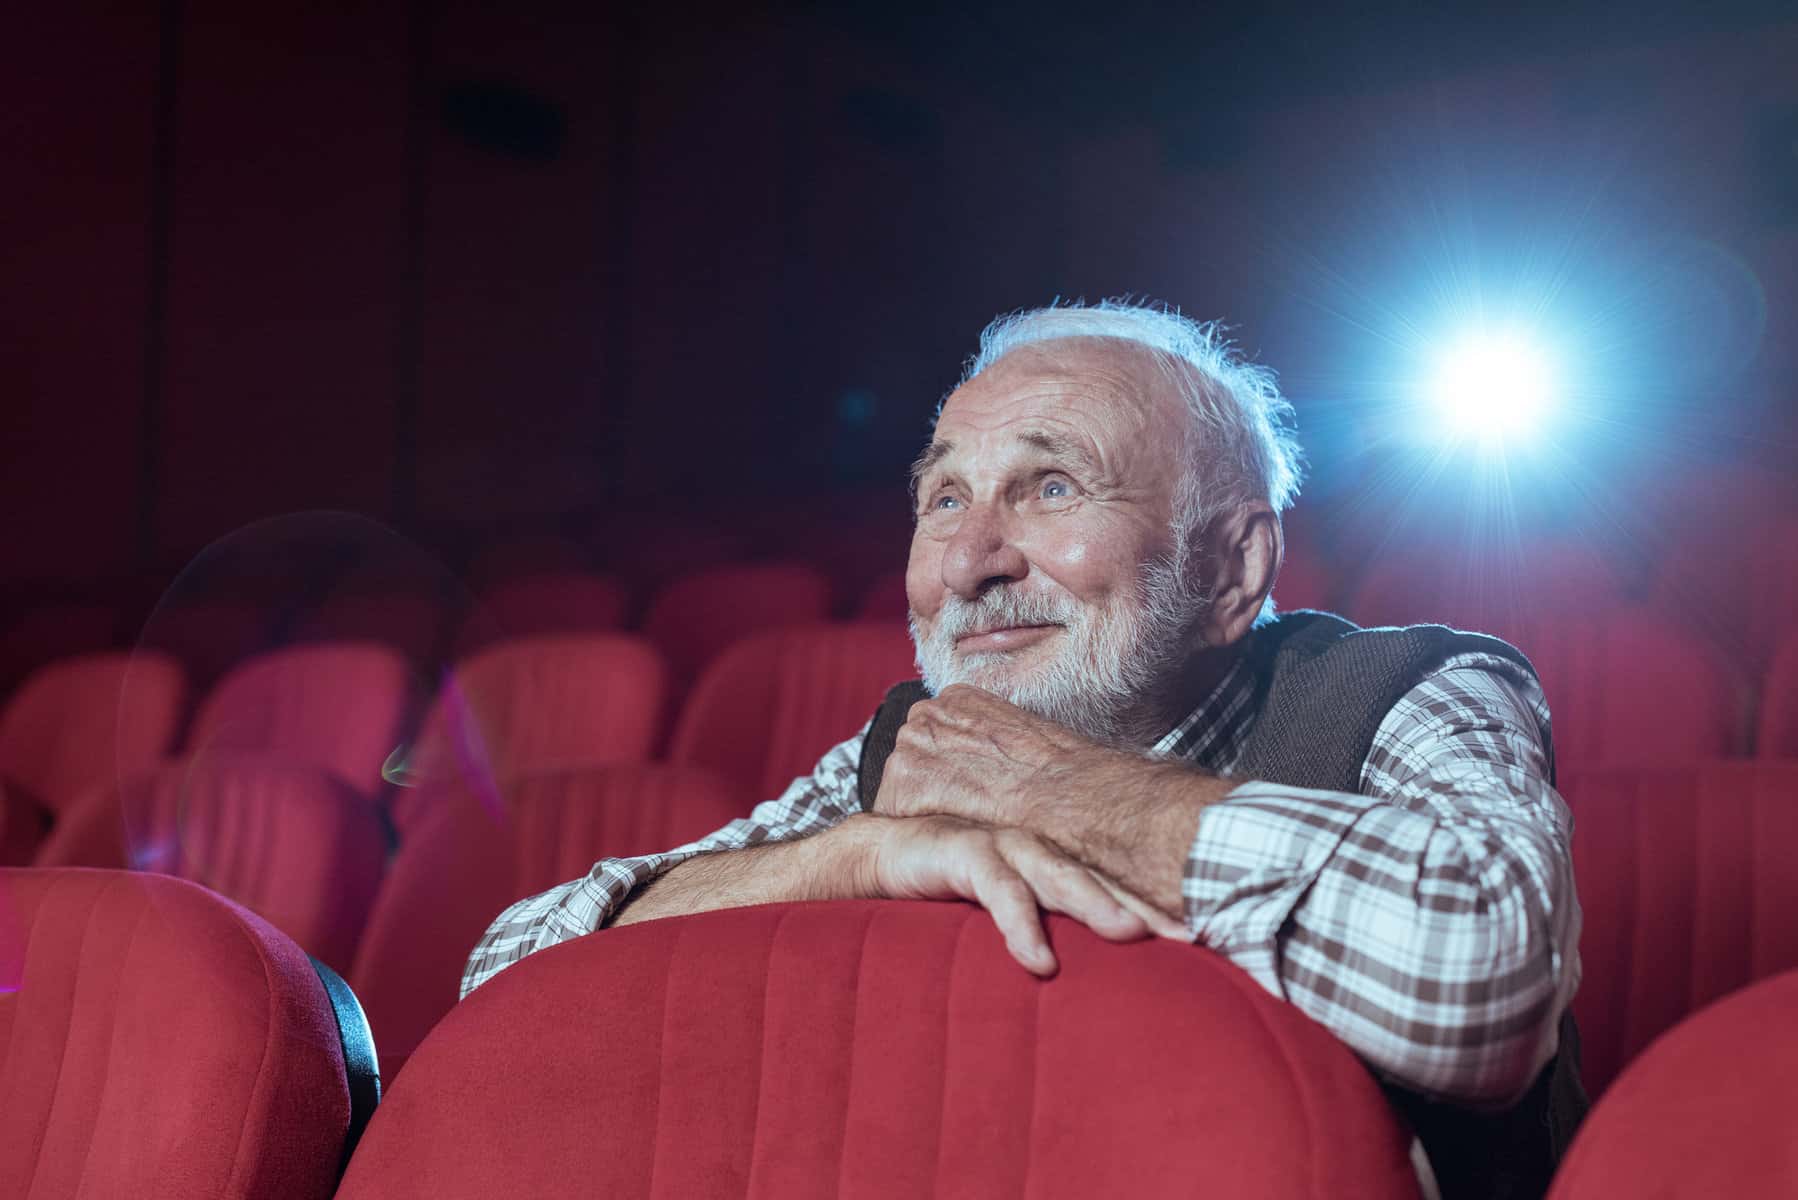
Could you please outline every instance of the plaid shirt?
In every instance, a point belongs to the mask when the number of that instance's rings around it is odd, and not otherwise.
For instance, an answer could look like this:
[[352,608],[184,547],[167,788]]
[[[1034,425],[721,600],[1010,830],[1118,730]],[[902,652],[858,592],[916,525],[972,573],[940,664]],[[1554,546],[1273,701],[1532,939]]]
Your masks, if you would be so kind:
[[[1452,658],[1399,699],[1379,725],[1355,794],[1246,781],[1203,811],[1183,876],[1184,916],[1192,940],[1224,954],[1268,989],[1321,1022],[1386,1078],[1427,1094],[1475,1104],[1505,1104],[1518,1097],[1556,1050],[1556,1023],[1578,984],[1580,914],[1571,873],[1569,811],[1548,781],[1548,755],[1539,734],[1548,712],[1538,682],[1507,660],[1472,653]],[[473,951],[462,980],[464,995],[529,953],[600,928],[635,889],[696,855],[800,838],[821,831],[860,809],[856,773],[866,726],[775,799],[701,840],[658,855],[600,860],[587,876],[516,903],[499,916]],[[1151,751],[1227,777],[1256,716],[1254,680],[1241,663]]]

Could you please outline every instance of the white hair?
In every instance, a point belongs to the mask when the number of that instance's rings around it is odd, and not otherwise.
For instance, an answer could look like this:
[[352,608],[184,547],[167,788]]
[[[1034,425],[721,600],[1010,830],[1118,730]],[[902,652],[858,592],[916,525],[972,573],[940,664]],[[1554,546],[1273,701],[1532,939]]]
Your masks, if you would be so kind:
[[1068,303],[999,316],[981,334],[978,352],[966,363],[958,388],[1019,347],[1060,339],[1093,337],[1119,339],[1145,347],[1185,400],[1192,423],[1187,443],[1188,462],[1174,504],[1174,534],[1181,544],[1189,544],[1217,515],[1258,499],[1267,502],[1276,514],[1291,506],[1302,478],[1302,457],[1293,428],[1293,407],[1280,393],[1272,370],[1242,358],[1216,322],[1197,322],[1169,307],[1108,299],[1096,305]]

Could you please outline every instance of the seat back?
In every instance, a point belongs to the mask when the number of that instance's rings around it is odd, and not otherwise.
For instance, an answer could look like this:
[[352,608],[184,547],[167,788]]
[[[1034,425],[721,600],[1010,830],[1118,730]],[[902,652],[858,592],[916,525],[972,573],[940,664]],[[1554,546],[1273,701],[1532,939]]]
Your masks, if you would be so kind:
[[1798,873],[1792,870],[1792,848],[1798,845],[1798,765],[1736,762],[1660,768],[1623,768],[1566,772],[1560,780],[1574,817],[1573,857],[1585,924],[1580,945],[1584,979],[1573,1003],[1582,1034],[1582,1073],[1589,1092],[1596,1096],[1642,1048],[1695,1010],[1746,984],[1798,965]]
[[1650,1046],[1587,1117],[1556,1178],[1549,1200],[1604,1200],[1625,1196],[1765,1197],[1798,1195],[1798,1103],[1794,1103],[1793,1084],[1798,1072],[1798,971],[1791,971],[1739,991],[1685,1020]]
[[[662,657],[645,639],[625,634],[561,634],[521,638],[497,644],[460,663],[448,677],[428,715],[409,760],[412,779],[421,784],[493,789],[510,777],[529,772],[572,769],[648,760],[656,743],[666,705],[668,674]],[[399,789],[390,802],[395,822],[403,831],[419,808],[417,789]]]
[[1690,762],[1731,755],[1741,743],[1743,700],[1734,676],[1706,641],[1648,609],[1632,608],[1589,614],[1573,612],[1521,623],[1508,634],[1538,670],[1551,709],[1557,762],[1563,767]]
[[314,767],[279,763],[255,756],[233,755],[172,763],[93,792],[64,815],[43,846],[37,861],[42,866],[130,867],[188,878],[255,911],[333,969],[346,972],[378,888],[386,856],[386,836],[375,806],[330,774]]
[[887,689],[900,680],[916,677],[913,645],[904,625],[870,622],[785,629],[751,636],[724,653],[704,675],[685,702],[670,747],[670,760],[707,766],[737,780],[761,800],[776,797],[796,776],[809,773],[826,750],[847,738],[871,718]]
[[[1544,622],[1624,607],[1626,591],[1618,570],[1596,548],[1581,542],[1531,543],[1526,554],[1506,555],[1486,545],[1465,550],[1436,547],[1432,553],[1413,549],[1389,551],[1366,564],[1346,605],[1346,614],[1362,626],[1434,623],[1489,633],[1515,640],[1523,631]],[[1278,582],[1274,593],[1282,608],[1296,607],[1291,601],[1282,599]]]
[[1768,668],[1760,692],[1756,748],[1758,757],[1765,759],[1798,759],[1798,628],[1781,642]]
[[187,740],[187,755],[205,757],[218,753],[252,752],[325,769],[364,796],[374,798],[382,789],[382,768],[400,737],[410,690],[410,677],[404,659],[392,649],[371,642],[298,646],[260,655],[239,665],[220,680],[201,705]]
[[714,831],[746,812],[750,804],[740,790],[713,773],[698,768],[640,764],[518,776],[505,784],[502,809],[494,811],[466,788],[446,787],[418,797],[419,815],[409,827],[385,879],[350,976],[366,1007],[391,1078],[433,1026],[455,1004],[466,959],[489,924],[513,902],[588,873],[599,858],[638,855],[670,849]]
[[909,603],[904,568],[879,573],[869,584],[859,599],[854,615],[857,621],[892,622],[905,623],[909,613]]
[[187,687],[182,667],[169,655],[147,651],[134,654],[93,654],[65,660],[41,668],[28,679],[0,713],[0,776],[24,789],[30,799],[55,812],[88,790],[153,764],[168,751],[183,713]]
[[786,563],[712,567],[683,576],[662,587],[651,600],[643,624],[644,631],[666,655],[679,684],[691,683],[717,655],[745,636],[766,629],[828,620],[831,588],[825,575],[810,565]]
[[1066,1197],[1256,1196],[1262,1198],[1417,1195],[1404,1134],[1368,1072],[1337,1039],[1211,951],[1161,940],[1118,946],[1061,917],[1048,918],[1061,969],[1052,981],[1037,980],[1011,961],[989,916],[969,904],[864,901],[761,906],[644,923],[566,942],[532,956],[474,992],[434,1029],[378,1111],[338,1194],[342,1197],[589,1196],[597,1179],[618,1195],[806,1198],[935,1195]]
[[42,1200],[112,1196],[162,1200],[324,1200],[332,1194],[352,1112],[340,1036],[328,994],[301,949],[262,919],[192,883],[156,875],[109,871],[0,869],[0,1175],[0,1194]]
[[1789,628],[1793,612],[1798,611],[1798,516],[1763,513],[1743,514],[1739,519],[1712,521],[1688,529],[1667,546],[1652,583],[1655,602],[1682,624],[1710,631],[1717,640],[1746,662],[1766,663],[1779,636]]

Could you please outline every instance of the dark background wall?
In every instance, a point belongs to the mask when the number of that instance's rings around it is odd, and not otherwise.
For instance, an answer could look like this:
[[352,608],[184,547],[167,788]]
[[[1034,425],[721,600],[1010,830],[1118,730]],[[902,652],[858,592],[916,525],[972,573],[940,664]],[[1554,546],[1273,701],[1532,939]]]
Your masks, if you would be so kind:
[[993,313],[1060,297],[1144,294],[1232,322],[1244,347],[1281,370],[1313,452],[1316,496],[1352,484],[1381,442],[1395,382],[1441,312],[1480,306],[1529,309],[1580,346],[1584,400],[1607,415],[1603,442],[1580,452],[1613,464],[1619,498],[1665,460],[1746,461],[1788,472],[1798,434],[1798,23],[1786,5],[1359,6],[1351,16],[1286,5],[1160,13],[1131,3],[1058,16],[1040,6],[787,6],[724,14],[568,3],[248,4],[173,0],[157,5],[38,5],[8,16],[0,129],[6,269],[0,273],[0,568],[8,597],[73,593],[176,569],[209,542],[260,518],[316,508],[362,512],[428,544],[463,532],[641,512],[661,504],[739,510],[765,498],[894,491],[933,404]]

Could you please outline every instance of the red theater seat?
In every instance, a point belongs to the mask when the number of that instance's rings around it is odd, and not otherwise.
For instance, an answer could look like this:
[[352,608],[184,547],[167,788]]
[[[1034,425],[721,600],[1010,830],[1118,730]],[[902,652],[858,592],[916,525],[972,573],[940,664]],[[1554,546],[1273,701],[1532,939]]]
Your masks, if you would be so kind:
[[712,767],[752,790],[758,801],[776,797],[798,775],[809,774],[822,754],[860,729],[872,716],[889,686],[915,676],[913,645],[903,624],[854,623],[771,631],[744,640],[720,657],[700,680],[685,703],[670,747],[670,760]]
[[1798,609],[1798,516],[1776,516],[1762,511],[1707,523],[1683,532],[1667,549],[1655,576],[1654,595],[1657,603],[1683,623],[1712,631],[1718,640],[1738,656],[1758,666],[1765,663]]
[[1540,675],[1551,711],[1557,761],[1562,767],[1689,762],[1731,755],[1738,750],[1742,703],[1737,683],[1707,642],[1660,615],[1640,607],[1595,613],[1572,612],[1519,624],[1506,634],[1528,656]]
[[83,870],[0,870],[0,1180],[0,1195],[38,1200],[128,1197],[132,1200],[318,1200],[331,1196],[352,1121],[350,1081],[331,998],[301,949],[263,920],[189,882],[155,875]]
[[678,682],[689,683],[720,653],[746,635],[775,627],[828,620],[831,590],[825,574],[805,564],[771,564],[723,566],[688,574],[664,586],[651,600],[644,622],[644,632],[666,654]]
[[181,668],[172,657],[154,652],[85,655],[51,664],[33,674],[0,712],[0,780],[16,784],[35,802],[52,811],[62,809],[88,790],[154,764],[167,753],[183,713],[187,685]]
[[[1512,553],[1495,547],[1388,552],[1367,565],[1347,604],[1347,616],[1364,626],[1439,623],[1514,639],[1536,624],[1611,610],[1625,605],[1625,587],[1614,565],[1594,547],[1581,543],[1532,543]],[[1282,600],[1283,609],[1295,606]]]
[[400,737],[409,695],[409,669],[394,650],[368,642],[295,647],[261,655],[236,667],[215,686],[200,707],[187,740],[187,757],[247,751],[326,769],[364,796],[375,797],[383,788],[382,769]]
[[1694,1011],[1752,981],[1798,966],[1798,874],[1791,865],[1798,842],[1798,764],[1736,763],[1565,772],[1560,781],[1575,818],[1573,853],[1584,924],[1581,942],[1583,981],[1573,1004],[1582,1034],[1583,1076],[1590,1093],[1597,1095],[1646,1044]]
[[480,596],[457,637],[456,651],[459,658],[500,640],[539,634],[604,632],[622,627],[627,619],[629,595],[621,582],[601,575],[567,572],[529,576],[491,587]]
[[[420,784],[484,787],[522,773],[645,761],[649,758],[659,733],[668,690],[667,669],[660,654],[645,639],[625,634],[541,635],[496,644],[458,665],[439,692],[409,760],[410,776]],[[403,831],[418,808],[415,789],[401,789],[392,796],[393,818]]]
[[906,587],[905,572],[903,568],[881,574],[871,582],[858,603],[855,615],[857,620],[905,623],[909,615],[909,601]]
[[1762,686],[1756,745],[1758,756],[1764,759],[1798,759],[1798,630],[1786,637],[1773,657]]
[[586,874],[599,858],[664,851],[706,835],[747,812],[751,802],[725,779],[701,769],[652,765],[631,765],[524,776],[507,781],[502,809],[496,812],[466,790],[452,788],[419,797],[420,817],[412,823],[384,881],[350,977],[368,1012],[390,1080],[433,1025],[455,1004],[466,958],[490,922],[511,903]]
[[1366,1069],[1332,1036],[1210,951],[1163,941],[1114,946],[1060,916],[1048,919],[1062,971],[1044,983],[1012,962],[988,915],[969,904],[867,901],[754,907],[651,922],[573,940],[530,957],[470,995],[427,1038],[372,1122],[338,1194],[345,1200],[594,1194],[789,1198],[947,1195],[1061,1197],[1413,1197],[1408,1141]]
[[346,972],[379,885],[387,851],[384,831],[373,804],[319,768],[278,764],[258,757],[239,755],[175,762],[89,794],[64,815],[39,853],[39,866],[129,867],[178,876],[197,882],[252,909],[335,970]]
[[1549,1200],[1611,1200],[1616,1197],[1798,1197],[1798,1110],[1793,1083],[1798,1074],[1798,972],[1788,972],[1734,994],[1684,1021],[1649,1047],[1588,1116],[1556,1178]]

